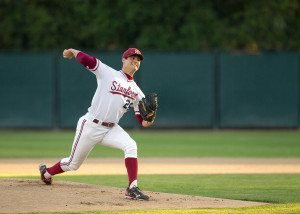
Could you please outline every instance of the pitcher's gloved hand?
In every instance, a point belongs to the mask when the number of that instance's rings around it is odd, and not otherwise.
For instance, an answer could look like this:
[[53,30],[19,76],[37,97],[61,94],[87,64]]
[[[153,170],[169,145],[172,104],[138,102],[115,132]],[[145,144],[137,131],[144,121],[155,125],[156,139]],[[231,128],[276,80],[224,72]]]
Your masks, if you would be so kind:
[[143,119],[144,120],[149,122],[153,122],[155,118],[157,109],[158,108],[157,99],[157,94],[153,93],[153,94],[146,95],[139,103],[138,106],[140,114]]

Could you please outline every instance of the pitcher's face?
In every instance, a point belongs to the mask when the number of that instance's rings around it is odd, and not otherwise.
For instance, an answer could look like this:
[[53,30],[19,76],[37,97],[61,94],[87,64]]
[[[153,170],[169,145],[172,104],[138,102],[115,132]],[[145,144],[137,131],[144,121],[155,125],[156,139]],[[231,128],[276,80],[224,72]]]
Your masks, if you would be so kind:
[[127,57],[127,59],[125,58],[122,59],[123,65],[124,68],[130,70],[134,70],[135,73],[138,69],[139,69],[141,60],[140,61],[140,57],[137,55],[134,55]]

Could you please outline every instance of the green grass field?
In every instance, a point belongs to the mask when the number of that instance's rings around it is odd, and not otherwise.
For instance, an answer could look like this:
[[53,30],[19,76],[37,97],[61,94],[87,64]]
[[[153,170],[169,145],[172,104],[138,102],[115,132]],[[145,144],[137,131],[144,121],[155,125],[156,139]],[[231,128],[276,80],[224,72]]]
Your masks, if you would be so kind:
[[[265,132],[261,131],[257,132],[253,131],[245,132],[236,132],[194,131],[160,131],[156,132],[152,131],[148,132],[129,132],[131,136],[138,143],[139,157],[254,157],[260,157],[267,158],[278,157],[283,158],[300,157],[300,132],[286,131],[269,131]],[[71,131],[58,132],[56,131],[0,131],[0,158],[61,158],[69,155],[75,132]],[[108,148],[99,145],[94,148],[89,157],[122,157],[122,151]]]
[[[294,213],[300,213],[300,174],[252,174],[246,175],[231,174],[227,175],[139,175],[139,186],[146,190],[173,193],[255,201],[270,202],[275,203],[267,206],[233,209],[212,209],[190,210],[130,211],[108,212],[87,212],[91,213],[162,213],[166,214],[175,213]],[[230,131],[226,132],[204,131],[149,131],[145,132],[128,132],[138,142],[139,157],[227,157],[294,158],[300,158],[300,132],[294,131]],[[74,134],[70,131],[59,132],[51,131],[0,131],[0,158],[61,158],[69,155]],[[99,175],[83,176],[58,176],[54,179],[110,186],[123,187],[127,185],[127,175]],[[123,157],[123,153],[119,151],[97,145],[89,157]],[[40,179],[37,177],[26,177],[34,179]]]

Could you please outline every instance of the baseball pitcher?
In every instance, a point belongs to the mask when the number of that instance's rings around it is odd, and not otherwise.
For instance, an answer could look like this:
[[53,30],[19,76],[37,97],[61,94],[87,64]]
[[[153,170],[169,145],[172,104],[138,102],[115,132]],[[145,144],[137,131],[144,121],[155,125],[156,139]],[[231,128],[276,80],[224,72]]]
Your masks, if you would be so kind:
[[133,106],[136,118],[143,127],[147,127],[153,124],[158,106],[156,94],[150,94],[145,96],[133,79],[134,74],[139,69],[140,64],[144,57],[138,49],[134,48],[130,48],[123,53],[122,60],[123,65],[121,70],[116,70],[103,63],[100,60],[85,53],[74,49],[65,49],[63,52],[63,58],[72,59],[73,57],[87,69],[95,75],[97,82],[97,88],[87,113],[80,118],[78,122],[70,156],[62,159],[57,163],[51,167],[47,168],[46,164],[41,164],[39,168],[41,176],[41,180],[49,186],[52,182],[52,177],[57,174],[77,170],[85,160],[95,145],[99,144],[123,150],[125,157],[125,164],[128,174],[129,184],[126,190],[125,198],[143,200],[149,200],[149,197],[142,192],[138,187],[137,180],[138,169],[137,146],[135,141],[131,138],[127,132],[118,125],[120,118]]

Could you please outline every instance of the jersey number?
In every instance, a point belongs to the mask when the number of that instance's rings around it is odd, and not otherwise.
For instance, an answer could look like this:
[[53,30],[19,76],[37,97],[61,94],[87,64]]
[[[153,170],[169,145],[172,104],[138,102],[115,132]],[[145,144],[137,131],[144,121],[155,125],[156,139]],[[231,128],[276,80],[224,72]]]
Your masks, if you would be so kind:
[[124,110],[125,108],[127,112],[133,105],[134,104],[129,101],[131,100],[127,100],[124,106],[123,105]]

